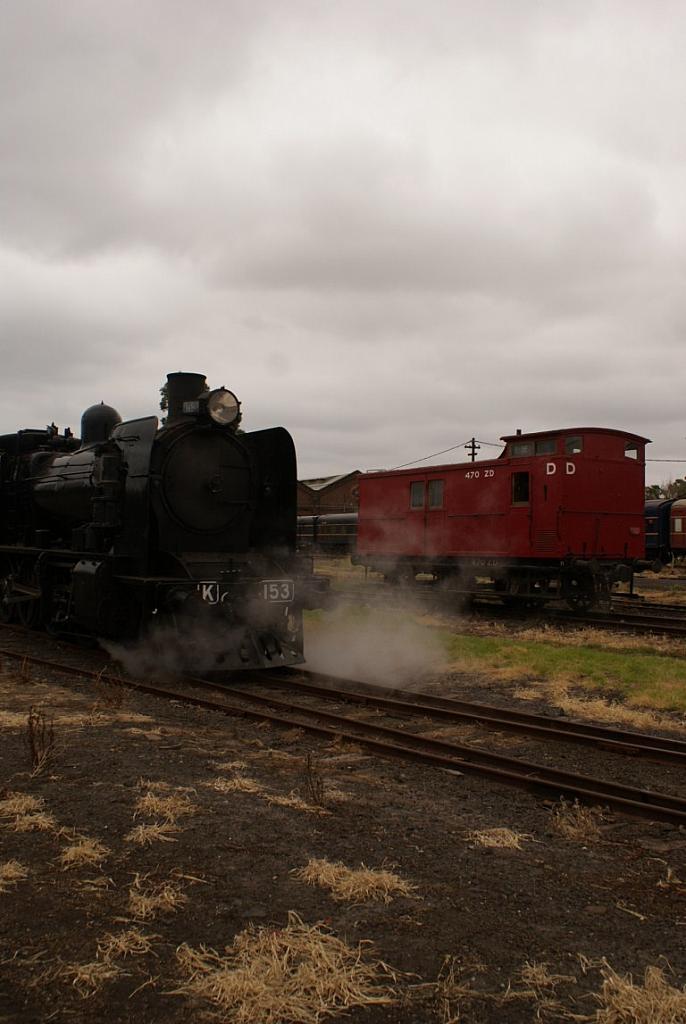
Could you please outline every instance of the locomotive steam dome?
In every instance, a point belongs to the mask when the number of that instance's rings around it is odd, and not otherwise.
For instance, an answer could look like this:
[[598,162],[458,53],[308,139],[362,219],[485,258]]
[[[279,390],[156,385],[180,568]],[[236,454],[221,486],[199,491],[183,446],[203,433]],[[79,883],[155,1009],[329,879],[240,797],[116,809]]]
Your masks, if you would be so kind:
[[172,515],[187,529],[202,532],[219,532],[229,527],[237,517],[243,514],[250,501],[251,486],[248,456],[242,445],[230,434],[207,430],[200,430],[181,435],[171,445],[162,470],[162,485],[164,501]]
[[122,422],[121,416],[115,409],[101,402],[90,407],[84,411],[81,420],[81,441],[82,447],[106,441],[114,428]]

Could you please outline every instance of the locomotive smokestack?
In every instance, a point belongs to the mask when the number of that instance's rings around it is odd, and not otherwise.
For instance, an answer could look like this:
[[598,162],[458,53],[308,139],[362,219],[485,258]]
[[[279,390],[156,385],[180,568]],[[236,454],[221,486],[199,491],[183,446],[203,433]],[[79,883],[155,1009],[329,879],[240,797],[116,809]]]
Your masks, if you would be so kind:
[[207,390],[207,384],[205,375],[196,373],[176,372],[167,375],[167,386],[168,408],[167,421],[168,425],[178,422],[188,417],[183,412],[183,402],[197,399],[200,394]]

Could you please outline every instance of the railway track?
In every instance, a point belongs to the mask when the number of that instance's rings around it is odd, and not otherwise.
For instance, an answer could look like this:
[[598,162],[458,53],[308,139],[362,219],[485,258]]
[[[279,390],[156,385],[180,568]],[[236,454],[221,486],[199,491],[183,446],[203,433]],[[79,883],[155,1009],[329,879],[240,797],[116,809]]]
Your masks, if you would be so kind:
[[[249,673],[228,685],[214,680],[186,677],[180,679],[174,689],[141,682],[107,672],[68,664],[10,649],[0,649],[0,656],[12,658],[56,671],[97,680],[101,683],[128,687],[138,692],[228,715],[246,717],[289,728],[297,727],[311,734],[356,744],[381,756],[416,762],[460,774],[477,774],[503,784],[519,787],[554,800],[565,798],[603,806],[651,820],[686,825],[686,799],[575,773],[462,744],[422,736],[401,728],[362,721],[318,707],[312,707],[280,696],[244,688],[242,682],[253,688],[263,674]],[[684,753],[678,749],[678,741],[668,742],[653,736],[652,756],[677,760]],[[444,713],[447,709],[439,703],[416,703],[411,713],[424,718]],[[596,741],[605,746],[617,741],[624,753],[632,752],[627,747],[640,747],[635,738],[637,734],[621,734],[631,736],[631,743],[598,736]],[[346,699],[346,686],[335,692],[328,686],[327,699]],[[313,698],[312,687],[325,688],[318,683],[302,681],[309,689],[308,699]],[[283,683],[293,691],[296,680],[283,678]],[[477,713],[485,718],[486,713],[481,705]],[[397,712],[406,716],[410,710],[406,707]],[[380,696],[379,701],[392,701],[392,697]],[[584,727],[587,731],[586,743],[593,727]],[[368,704],[371,695],[364,693],[364,699]],[[519,725],[537,725],[520,720]],[[651,749],[644,743],[644,753]]]
[[281,688],[301,694],[389,711],[400,717],[427,717],[439,722],[466,723],[498,731],[525,734],[541,739],[592,746],[616,753],[686,766],[686,741],[590,724],[583,721],[544,716],[518,710],[424,693],[364,684],[359,681],[296,668],[261,674],[260,682],[263,687]]
[[686,605],[665,605],[633,599],[621,595],[613,599],[612,611],[597,611],[580,612],[565,608],[549,608],[542,605],[536,609],[507,608],[492,594],[476,595],[473,601],[468,601],[469,593],[433,590],[431,585],[426,584],[398,593],[381,584],[373,584],[331,592],[338,599],[388,606],[407,606],[408,599],[435,610],[460,611],[459,602],[469,603],[469,613],[478,616],[490,615],[499,618],[527,621],[533,615],[542,620],[560,625],[584,626],[621,632],[662,634],[677,637],[686,637]]

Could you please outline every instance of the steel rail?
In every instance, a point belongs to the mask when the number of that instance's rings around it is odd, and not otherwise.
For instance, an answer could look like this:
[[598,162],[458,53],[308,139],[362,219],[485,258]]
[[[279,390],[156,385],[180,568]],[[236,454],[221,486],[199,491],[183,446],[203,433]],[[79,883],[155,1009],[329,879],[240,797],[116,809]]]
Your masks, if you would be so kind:
[[[496,780],[539,792],[558,799],[562,796],[598,803],[654,820],[664,820],[686,825],[686,799],[566,771],[460,744],[431,739],[381,725],[361,722],[318,709],[305,708],[301,705],[286,703],[268,695],[260,695],[233,688],[229,692],[232,697],[283,712],[309,717],[333,725],[335,733],[364,746],[381,738],[387,747],[406,752],[427,763],[438,763],[444,768],[449,761],[451,767],[466,773],[485,774]],[[300,727],[306,729],[308,725],[300,722]]]
[[260,682],[269,686],[282,687],[331,700],[342,699],[351,703],[385,708],[400,715],[415,715],[429,713],[433,718],[466,721],[497,730],[519,732],[555,741],[566,741],[601,747],[610,751],[635,756],[644,756],[667,762],[686,764],[686,741],[619,730],[568,719],[562,720],[512,709],[442,697],[415,691],[409,692],[391,688],[361,685],[359,681],[304,670],[285,668],[278,673],[260,673]]
[[[218,683],[194,677],[183,678],[182,682],[222,693],[223,702],[212,701],[186,693],[136,682],[127,678],[38,658],[10,650],[0,649],[0,656],[6,656],[59,671],[129,688],[139,692],[234,716],[249,717],[333,738],[342,738],[386,756],[415,761],[449,770],[484,775],[495,781],[519,787],[556,799],[564,797],[607,806],[632,815],[686,826],[686,800],[681,798],[560,770],[463,745],[453,744],[351,719],[325,711],[305,708],[234,688],[230,690]],[[243,703],[226,703],[226,697]]]

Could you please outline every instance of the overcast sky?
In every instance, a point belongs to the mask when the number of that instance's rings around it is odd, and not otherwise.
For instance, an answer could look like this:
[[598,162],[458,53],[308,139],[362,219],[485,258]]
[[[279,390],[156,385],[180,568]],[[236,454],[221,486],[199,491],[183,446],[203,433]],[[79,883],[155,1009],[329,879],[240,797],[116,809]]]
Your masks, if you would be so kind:
[[[581,0],[182,0],[18,0],[3,4],[0,23],[0,343],[2,350],[0,432],[54,421],[76,427],[83,407],[104,399],[126,418],[157,412],[158,389],[168,370],[195,370],[240,395],[246,429],[285,424],[297,441],[301,477],[397,465],[475,437],[493,441],[510,432],[580,425],[616,426],[651,437],[650,458],[685,459],[686,264],[686,6],[679,0],[588,2]],[[650,481],[683,474],[686,464],[651,463]]]

